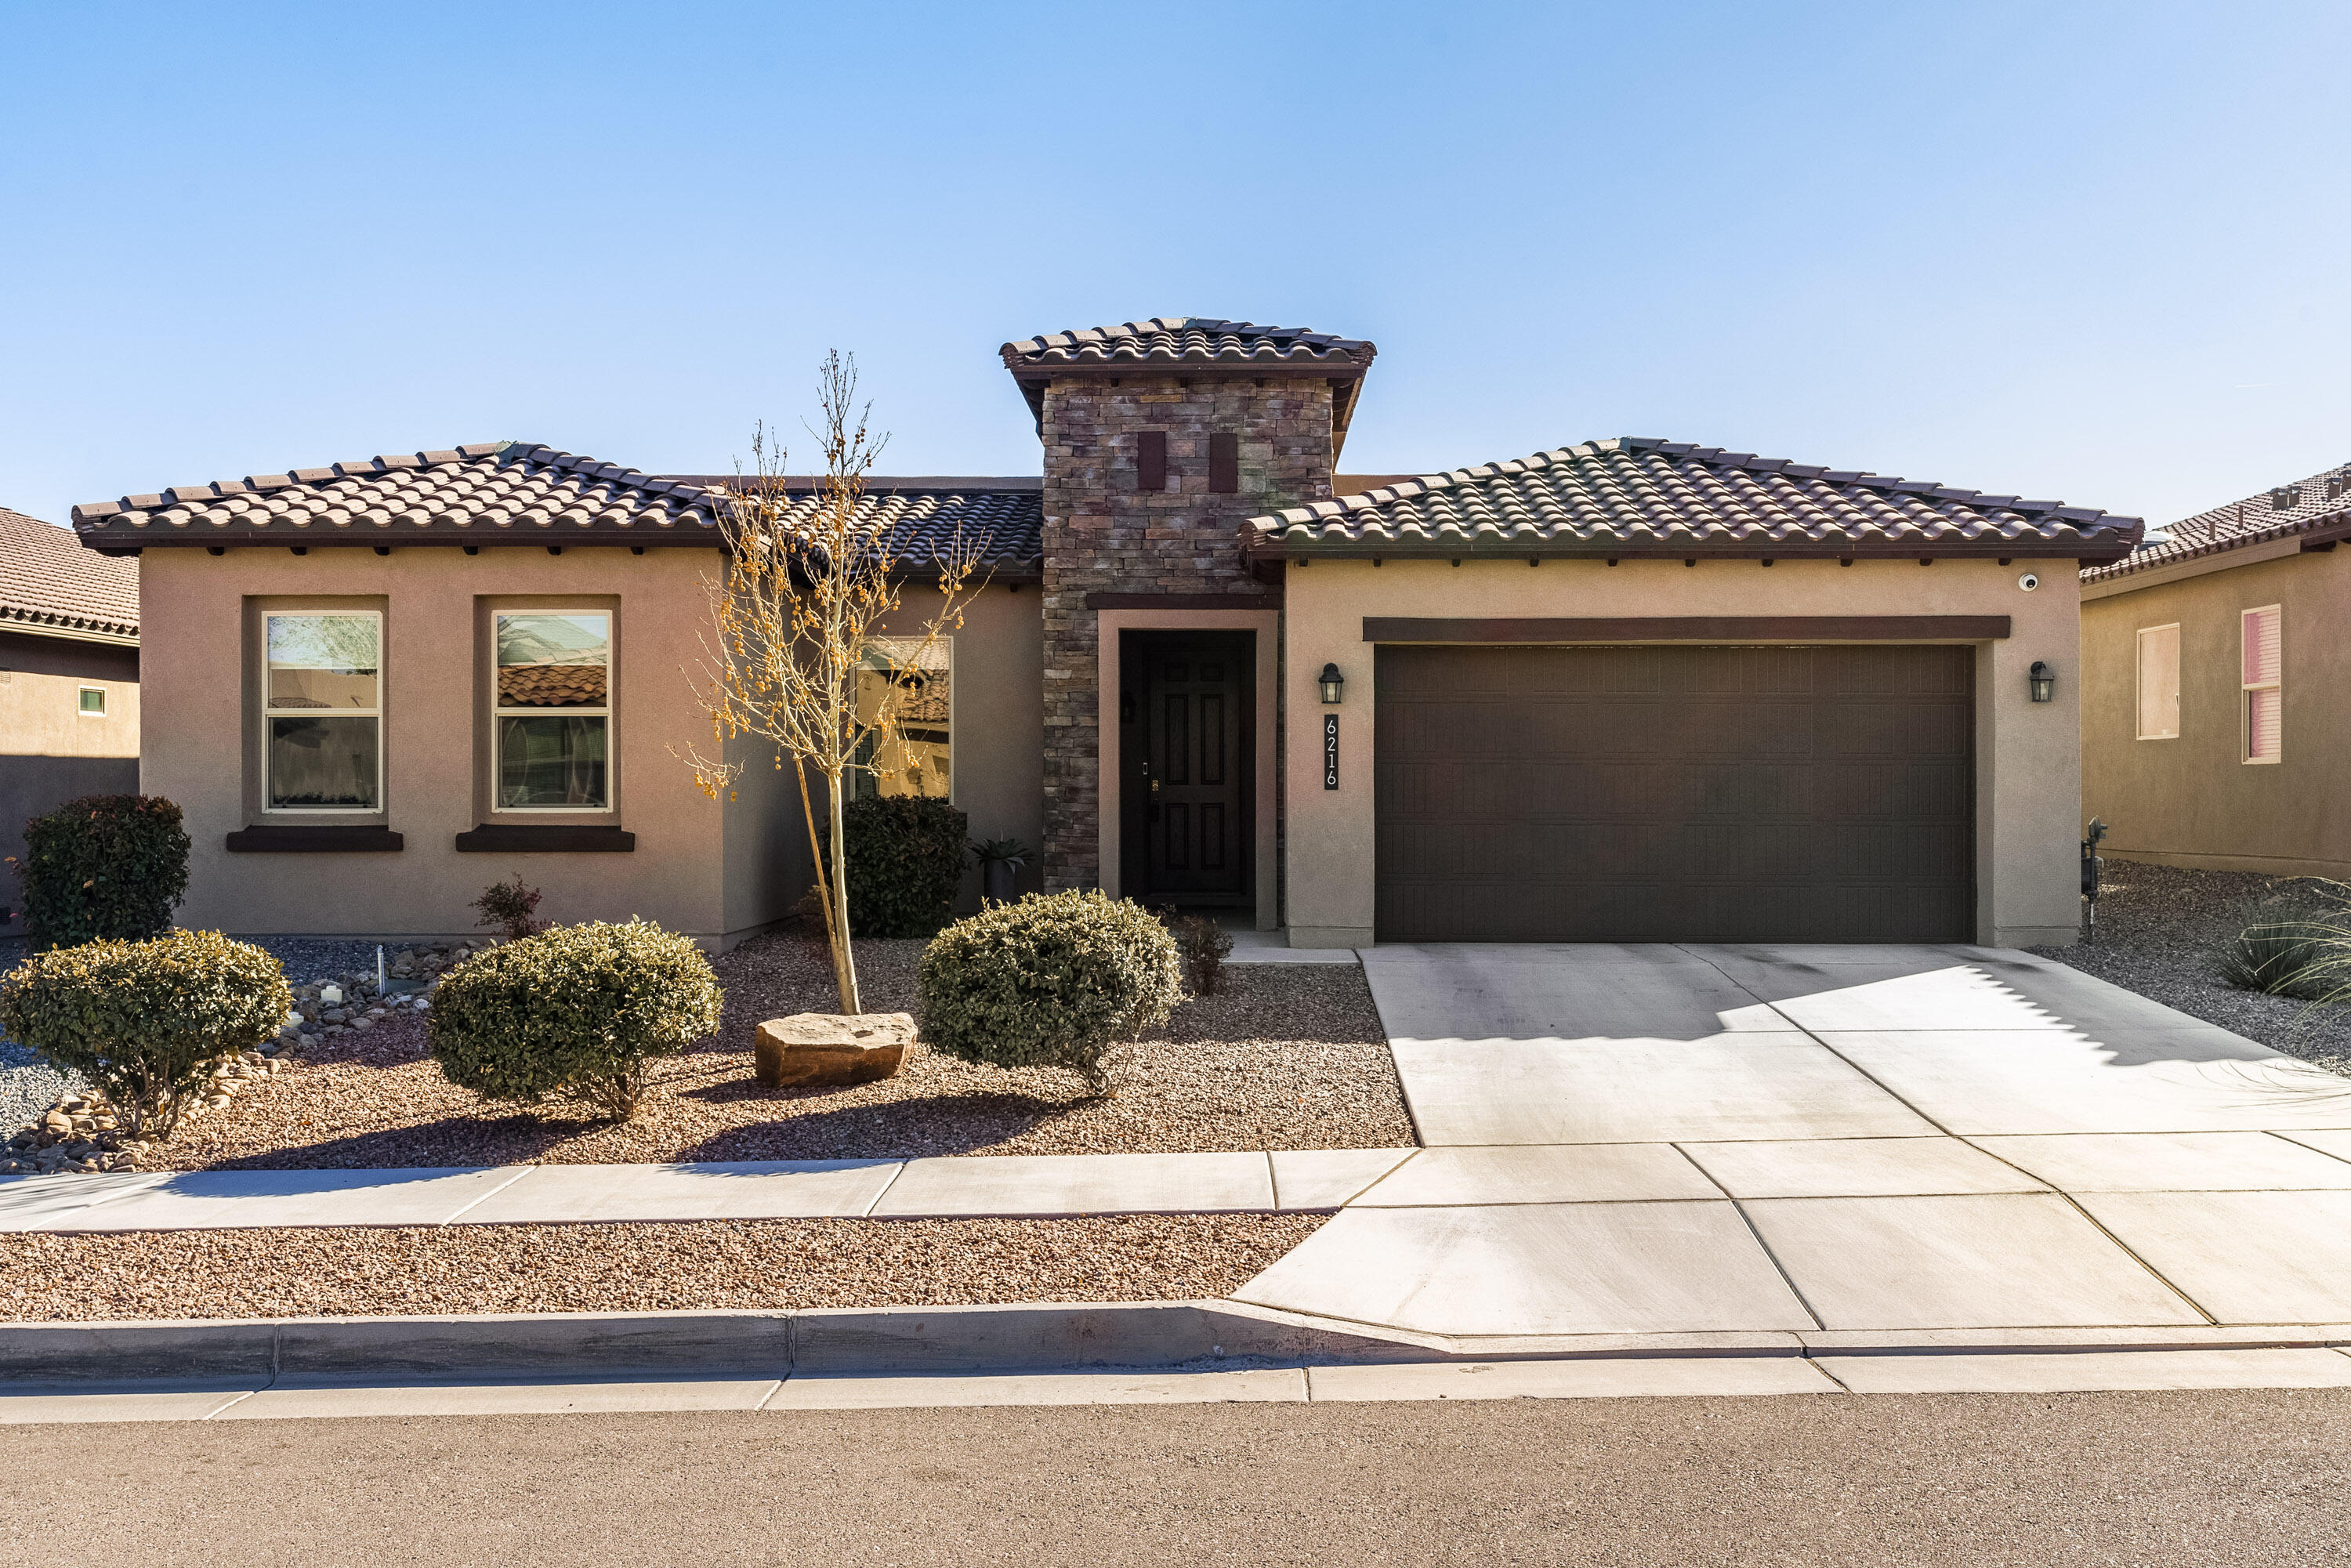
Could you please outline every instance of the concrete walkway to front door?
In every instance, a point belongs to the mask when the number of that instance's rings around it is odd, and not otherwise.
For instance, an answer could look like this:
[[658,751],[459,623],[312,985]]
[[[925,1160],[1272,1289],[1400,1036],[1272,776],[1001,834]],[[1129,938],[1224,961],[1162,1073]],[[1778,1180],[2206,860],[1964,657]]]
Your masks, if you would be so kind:
[[1951,1333],[2032,1343],[2037,1331],[2112,1331],[2115,1343],[2249,1325],[2351,1324],[2351,1083],[2063,966],[2019,952],[1961,946],[1398,946],[1362,955],[1425,1148],[1356,1197],[1317,1234],[1236,1294],[1261,1306],[1448,1336],[1800,1334],[1810,1344],[1949,1342]]

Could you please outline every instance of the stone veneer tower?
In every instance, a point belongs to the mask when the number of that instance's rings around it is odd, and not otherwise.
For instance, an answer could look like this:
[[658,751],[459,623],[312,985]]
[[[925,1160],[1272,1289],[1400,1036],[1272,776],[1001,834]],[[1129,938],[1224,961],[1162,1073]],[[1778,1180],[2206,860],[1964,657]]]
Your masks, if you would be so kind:
[[[1334,465],[1374,345],[1311,332],[1201,318],[1173,317],[1004,344],[1001,356],[1031,405],[1043,445],[1044,878],[1049,891],[1100,885],[1099,790],[1101,755],[1098,612],[1102,608],[1254,609],[1279,602],[1279,589],[1254,577],[1241,544],[1245,518],[1332,497]],[[1267,660],[1259,679],[1277,678]]]

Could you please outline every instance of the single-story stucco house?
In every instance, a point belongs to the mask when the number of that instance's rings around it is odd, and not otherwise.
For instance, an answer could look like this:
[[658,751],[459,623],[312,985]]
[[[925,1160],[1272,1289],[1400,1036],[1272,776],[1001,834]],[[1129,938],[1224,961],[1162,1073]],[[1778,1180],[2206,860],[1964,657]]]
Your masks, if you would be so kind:
[[[108,559],[81,548],[73,531],[0,507],[0,856],[22,860],[26,821],[84,795],[135,792],[139,784],[140,704],[139,566],[137,560]],[[0,935],[21,932],[21,888],[14,876],[0,875],[0,903],[12,917],[0,925]]]
[[2351,554],[2336,548],[2351,535],[2351,463],[2189,517],[2124,559],[2083,570],[2084,806],[2110,823],[2105,852],[2155,862],[2231,871],[2351,878]]
[[[922,682],[935,711],[908,730],[924,753],[904,787],[952,796],[979,834],[1042,844],[1032,879],[1245,915],[1307,947],[1414,940],[2052,941],[2076,926],[2078,565],[2121,560],[2141,538],[2137,518],[1651,439],[1604,440],[1437,476],[1344,476],[1336,468],[1374,346],[1309,331],[1184,317],[1027,340],[999,350],[1042,439],[1041,476],[875,479],[867,503],[916,556],[955,530],[983,546],[989,581]],[[723,478],[650,476],[538,445],[503,442],[193,486],[76,508],[91,549],[140,553],[151,686],[143,787],[181,800],[198,846],[183,920],[237,931],[426,935],[459,930],[475,890],[521,867],[558,918],[643,915],[723,946],[784,916],[809,873],[791,775],[756,766],[739,800],[707,801],[673,753],[708,732],[686,689],[722,542]],[[932,597],[916,572],[906,598],[910,626]]]

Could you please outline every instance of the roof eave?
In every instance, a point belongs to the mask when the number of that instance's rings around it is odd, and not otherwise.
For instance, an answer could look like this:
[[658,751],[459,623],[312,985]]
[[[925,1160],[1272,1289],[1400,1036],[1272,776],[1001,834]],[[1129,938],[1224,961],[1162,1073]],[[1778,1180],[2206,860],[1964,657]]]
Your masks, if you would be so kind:
[[1827,542],[1662,545],[1582,541],[1474,542],[1288,541],[1260,539],[1246,548],[1250,559],[1304,561],[1318,559],[1638,560],[1721,559],[1725,560],[1863,559],[1915,560],[1919,559],[2067,560],[2087,567],[2120,559],[2128,553],[2128,546],[2098,548],[2049,541],[1947,542]]

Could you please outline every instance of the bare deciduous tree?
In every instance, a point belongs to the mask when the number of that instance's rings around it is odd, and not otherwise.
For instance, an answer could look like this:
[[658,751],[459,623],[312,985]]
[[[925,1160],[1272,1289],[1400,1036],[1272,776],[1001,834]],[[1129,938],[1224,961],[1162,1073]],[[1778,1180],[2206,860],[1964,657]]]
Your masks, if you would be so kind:
[[[857,402],[855,363],[834,351],[820,369],[824,478],[815,494],[791,495],[785,482],[785,450],[762,424],[755,435],[751,472],[742,473],[719,504],[729,560],[723,579],[705,579],[712,620],[695,695],[712,723],[716,758],[691,747],[684,756],[707,796],[734,795],[746,764],[726,759],[727,742],[746,737],[772,744],[778,770],[789,760],[798,777],[842,1013],[863,1011],[850,938],[842,808],[856,776],[893,777],[886,762],[908,687],[895,677],[879,684],[879,693],[862,715],[857,676],[886,641],[892,668],[920,668],[941,636],[959,627],[977,562],[977,549],[960,536],[916,559],[904,554],[883,520],[862,506],[865,479],[887,438],[868,435],[869,405]],[[901,607],[901,588],[909,570],[935,569],[941,605],[916,631],[881,631]],[[821,780],[828,806],[830,853],[818,831],[807,776],[813,770]]]

